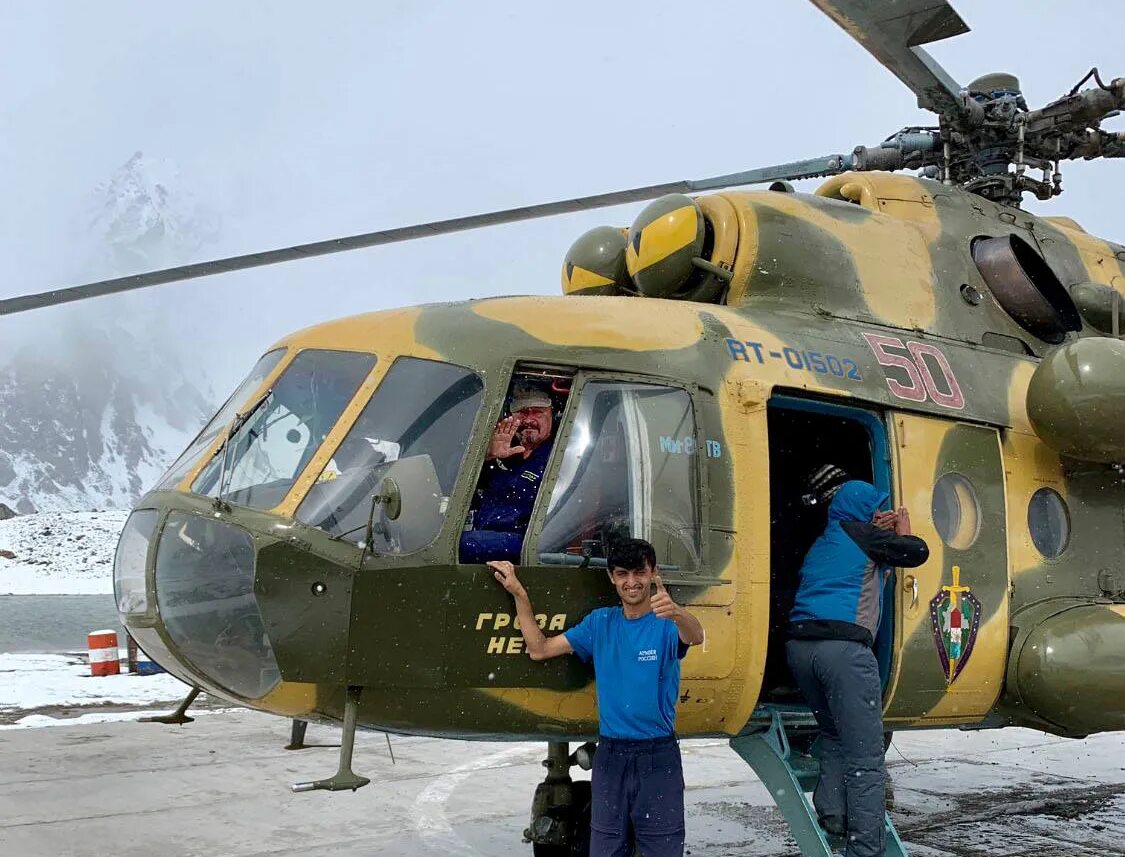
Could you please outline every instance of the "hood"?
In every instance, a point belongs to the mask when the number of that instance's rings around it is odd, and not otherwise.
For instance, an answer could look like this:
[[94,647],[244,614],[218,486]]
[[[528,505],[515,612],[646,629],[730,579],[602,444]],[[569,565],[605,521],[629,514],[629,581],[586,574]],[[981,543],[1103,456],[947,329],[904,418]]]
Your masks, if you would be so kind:
[[828,521],[848,521],[869,522],[880,507],[888,498],[888,494],[863,481],[853,480],[842,485],[832,500],[828,512]]

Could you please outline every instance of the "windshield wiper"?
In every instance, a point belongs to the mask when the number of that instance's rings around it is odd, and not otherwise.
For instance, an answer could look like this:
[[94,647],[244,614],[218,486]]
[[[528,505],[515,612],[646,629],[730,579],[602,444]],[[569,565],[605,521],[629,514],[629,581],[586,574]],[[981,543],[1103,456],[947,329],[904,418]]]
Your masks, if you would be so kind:
[[213,505],[217,510],[223,510],[224,504],[222,498],[225,492],[227,476],[228,448],[232,439],[273,395],[273,388],[269,388],[262,397],[244,412],[236,414],[227,431],[222,443],[214,455],[221,455],[220,470],[217,492]]

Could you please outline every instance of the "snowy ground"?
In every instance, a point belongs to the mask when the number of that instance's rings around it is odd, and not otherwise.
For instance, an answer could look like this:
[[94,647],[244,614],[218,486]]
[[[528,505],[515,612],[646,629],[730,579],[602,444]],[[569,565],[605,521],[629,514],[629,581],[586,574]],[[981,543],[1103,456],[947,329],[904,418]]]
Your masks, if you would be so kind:
[[37,595],[60,594],[113,594],[112,569],[117,540],[129,513],[125,511],[45,513],[15,517],[0,522],[0,550],[14,554],[14,559],[0,555],[0,594]]
[[0,653],[0,729],[56,725],[78,722],[90,723],[110,719],[135,719],[150,712],[142,709],[158,708],[164,713],[187,694],[189,688],[177,679],[165,673],[144,676],[125,674],[115,676],[93,677],[84,657],[52,654],[16,654]]
[[[114,713],[127,718],[130,712],[106,712],[110,708],[162,705],[166,710],[169,703],[177,702],[187,695],[189,687],[166,673],[147,676],[125,674],[116,676],[90,676],[90,664],[82,657],[63,655],[12,655],[5,653],[0,658],[0,729],[69,722],[57,715],[87,706],[99,706],[102,714]],[[141,712],[133,712],[131,716],[141,716]]]
[[[292,794],[289,784],[328,776],[336,770],[339,729],[311,725],[307,739],[314,749],[286,752],[290,724],[284,719],[242,710],[217,713],[180,728],[130,722],[0,732],[0,854],[16,857],[201,857],[531,857],[531,848],[521,842],[535,785],[543,776],[544,745],[464,742],[392,737],[395,764],[380,733],[360,733],[354,769],[373,781],[357,792]],[[1125,854],[1125,735],[1103,735],[1080,741],[1057,739],[1024,729],[976,733],[949,731],[897,734],[889,757],[896,790],[895,820],[912,857],[1102,857]],[[722,740],[683,741],[687,816],[687,849],[689,857],[780,857],[794,853],[785,825],[762,785]]]

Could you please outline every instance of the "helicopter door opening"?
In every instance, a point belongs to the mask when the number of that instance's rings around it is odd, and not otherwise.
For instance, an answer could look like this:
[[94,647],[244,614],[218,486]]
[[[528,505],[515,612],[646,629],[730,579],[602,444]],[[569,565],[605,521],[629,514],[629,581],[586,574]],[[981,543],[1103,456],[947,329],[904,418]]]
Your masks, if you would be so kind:
[[[799,571],[807,551],[825,527],[825,510],[806,506],[802,500],[807,476],[825,463],[843,468],[852,478],[867,481],[890,494],[889,454],[882,417],[873,411],[828,402],[782,395],[770,398],[767,411],[769,454],[771,527],[770,632],[762,697],[774,702],[799,702],[801,698],[791,677],[785,658],[786,631],[799,580]],[[889,580],[883,594],[883,611],[874,647],[884,687],[888,680],[891,668],[894,619],[893,582]]]

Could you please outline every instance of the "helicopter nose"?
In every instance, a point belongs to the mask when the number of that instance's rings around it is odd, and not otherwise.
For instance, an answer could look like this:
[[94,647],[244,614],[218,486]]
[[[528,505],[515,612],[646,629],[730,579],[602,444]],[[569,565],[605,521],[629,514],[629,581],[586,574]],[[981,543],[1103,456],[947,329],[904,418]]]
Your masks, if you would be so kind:
[[[162,664],[167,656],[173,660],[170,671],[184,678],[183,673],[245,699],[254,701],[266,695],[281,680],[277,663],[254,593],[256,557],[255,540],[248,531],[227,522],[180,511],[171,511],[154,534],[156,546],[152,580],[156,603],[148,606],[149,622],[126,613],[127,603],[119,596],[119,606],[126,624],[148,654]],[[116,569],[120,591],[123,572]]]

